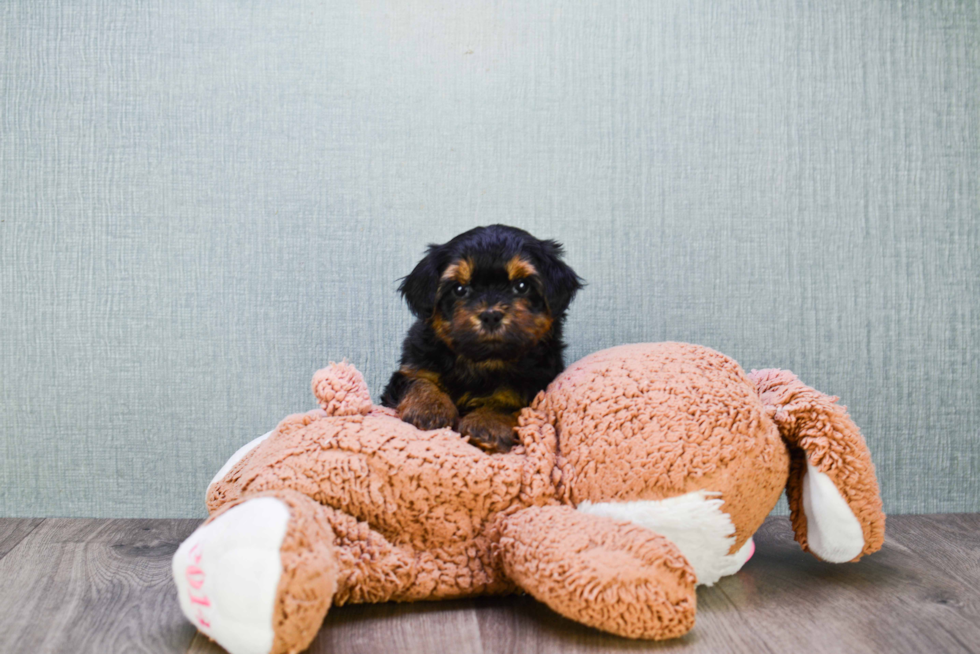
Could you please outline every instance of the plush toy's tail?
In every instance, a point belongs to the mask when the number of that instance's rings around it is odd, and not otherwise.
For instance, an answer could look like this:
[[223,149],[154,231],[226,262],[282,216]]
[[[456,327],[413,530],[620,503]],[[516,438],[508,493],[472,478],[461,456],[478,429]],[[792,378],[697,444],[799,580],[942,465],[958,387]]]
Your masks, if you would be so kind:
[[372,403],[369,391],[362,374],[352,365],[345,361],[338,363],[333,363],[315,373],[311,384],[313,392],[323,410],[330,416],[367,415],[372,408]]
[[869,451],[859,430],[837,400],[803,384],[789,371],[769,369],[749,373],[771,418],[790,447],[791,461],[787,492],[795,538],[803,548],[826,562],[854,561],[881,548],[884,538],[884,517],[879,489]]

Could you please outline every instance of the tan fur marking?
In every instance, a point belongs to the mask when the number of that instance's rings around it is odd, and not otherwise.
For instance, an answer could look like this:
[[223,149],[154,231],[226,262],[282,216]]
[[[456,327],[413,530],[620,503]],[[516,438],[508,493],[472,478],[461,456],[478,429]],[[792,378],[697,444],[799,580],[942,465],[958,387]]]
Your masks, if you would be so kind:
[[438,338],[452,348],[451,332],[453,328],[453,325],[445,320],[437,311],[433,316],[431,323],[434,331]]
[[508,369],[514,362],[502,359],[487,359],[479,361],[473,361],[460,356],[457,359],[457,365],[464,366],[476,371],[486,372],[493,371],[498,372]]
[[508,318],[508,325],[512,321],[523,331],[534,335],[536,343],[551,330],[553,319],[549,314],[538,314],[531,311],[525,298],[514,301],[512,310]]
[[468,259],[461,259],[449,265],[444,272],[441,278],[444,281],[454,281],[460,284],[466,285],[470,283],[472,276],[473,263]]
[[440,376],[435,372],[423,369],[419,369],[408,366],[402,366],[399,371],[407,377],[411,379],[421,379],[431,382],[441,388],[442,386]]
[[507,387],[501,387],[488,396],[473,397],[468,394],[461,398],[458,405],[465,410],[471,410],[482,407],[490,408],[494,409],[516,411],[528,405],[525,399],[512,389]]
[[537,271],[533,264],[520,255],[515,255],[506,263],[506,268],[509,280],[519,279],[536,275]]

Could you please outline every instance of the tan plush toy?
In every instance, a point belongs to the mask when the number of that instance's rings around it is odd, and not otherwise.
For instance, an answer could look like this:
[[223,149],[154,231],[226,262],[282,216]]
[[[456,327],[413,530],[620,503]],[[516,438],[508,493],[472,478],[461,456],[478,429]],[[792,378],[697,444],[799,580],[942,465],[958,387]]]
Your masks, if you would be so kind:
[[684,635],[695,624],[696,588],[738,571],[754,550],[751,538],[786,489],[794,532],[802,548],[829,562],[853,561],[880,548],[884,534],[884,517],[874,470],[864,440],[837,400],[811,389],[784,370],[744,373],[734,361],[707,348],[678,343],[625,345],[595,353],[570,366],[520,414],[519,445],[507,454],[486,455],[448,429],[423,432],[397,418],[391,410],[373,406],[362,375],[348,364],[334,364],[315,374],[312,387],[322,409],[286,417],[274,431],[241,448],[217,475],[206,493],[210,517],[181,545],[172,562],[182,610],[199,629],[234,654],[299,652],[313,640],[329,607],[346,603],[426,600],[525,591],[568,618],[628,638],[663,639]]

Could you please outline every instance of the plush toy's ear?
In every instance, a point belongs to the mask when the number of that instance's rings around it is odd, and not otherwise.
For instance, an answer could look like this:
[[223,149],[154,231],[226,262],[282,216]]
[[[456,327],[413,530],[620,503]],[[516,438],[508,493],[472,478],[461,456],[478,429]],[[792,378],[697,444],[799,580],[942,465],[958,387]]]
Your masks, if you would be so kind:
[[402,279],[398,289],[406,301],[411,311],[417,318],[424,319],[430,317],[435,307],[435,300],[441,273],[446,264],[443,246],[430,244],[427,249],[427,254],[416,266],[410,274]]
[[572,268],[560,260],[564,252],[561,244],[553,240],[545,240],[539,242],[533,250],[533,255],[537,261],[540,274],[545,285],[545,293],[552,316],[558,316],[564,313],[577,292],[584,286],[581,279]]

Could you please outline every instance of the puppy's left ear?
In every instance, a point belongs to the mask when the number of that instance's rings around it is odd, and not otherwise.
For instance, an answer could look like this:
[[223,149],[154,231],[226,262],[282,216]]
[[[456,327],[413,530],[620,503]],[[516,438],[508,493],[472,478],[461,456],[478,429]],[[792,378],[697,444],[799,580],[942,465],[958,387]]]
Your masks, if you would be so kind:
[[577,292],[584,286],[583,281],[572,268],[563,262],[561,258],[564,253],[563,246],[555,240],[540,241],[534,252],[540,274],[545,286],[545,293],[552,316],[558,316],[564,313]]
[[441,273],[444,266],[441,246],[434,244],[429,244],[427,254],[416,266],[410,274],[402,279],[398,289],[406,301],[410,310],[417,318],[425,319],[431,316],[435,307],[435,300]]

